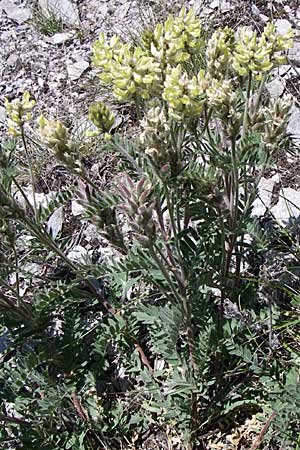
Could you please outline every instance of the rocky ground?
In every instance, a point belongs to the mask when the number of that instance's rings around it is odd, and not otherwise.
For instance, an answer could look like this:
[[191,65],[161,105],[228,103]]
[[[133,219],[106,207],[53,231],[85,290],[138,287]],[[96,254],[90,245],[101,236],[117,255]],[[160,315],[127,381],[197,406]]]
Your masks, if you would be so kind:
[[[171,0],[75,0],[0,0],[0,136],[6,136],[4,98],[11,100],[28,89],[36,101],[35,116],[46,110],[48,115],[62,120],[79,135],[83,131],[89,105],[108,93],[102,92],[91,62],[92,46],[101,30],[108,34],[121,33],[126,40],[137,34],[139,28],[167,15],[167,11],[177,11],[182,5],[193,6],[207,26],[231,26],[250,25],[260,31],[268,20],[273,20],[281,33],[292,27],[297,34],[300,29],[300,0],[205,0],[179,0],[175,2]],[[281,225],[287,226],[291,216],[300,217],[300,174],[299,170],[300,130],[300,41],[296,36],[294,48],[289,51],[286,65],[274,73],[274,79],[266,86],[272,98],[293,95],[294,106],[289,122],[288,131],[291,135],[295,151],[293,155],[280,154],[267,178],[262,179],[259,192],[261,198],[256,201],[254,215],[263,217],[269,209]],[[93,226],[81,220],[82,208],[74,197],[68,210],[59,207],[47,222],[54,236],[60,233],[63,228],[67,236],[70,229],[75,231],[69,247],[68,258],[78,260],[99,251],[104,258],[109,249],[102,246]],[[40,173],[37,200],[43,204],[51,197],[51,191],[56,191],[68,184],[67,176],[60,166],[56,167],[52,160],[44,166],[46,170]],[[93,154],[91,160],[92,174],[105,183],[107,173],[112,172],[115,165],[113,157],[107,156],[105,161],[93,163]],[[120,122],[126,122],[126,108],[119,110]],[[52,11],[51,21],[46,14],[50,7]],[[152,444],[148,442],[145,447],[149,449]],[[219,446],[212,444],[212,448],[224,448]]]
[[[278,156],[274,170],[270,171],[269,178],[262,180],[260,192],[262,200],[257,202],[256,215],[262,215],[272,205],[271,211],[282,224],[291,212],[298,217],[300,209],[300,175],[298,169],[300,160],[298,155],[300,142],[300,42],[297,37],[300,26],[300,0],[242,0],[179,0],[175,2],[168,0],[77,0],[0,0],[0,132],[5,135],[5,110],[3,104],[5,96],[10,100],[21,95],[27,89],[37,101],[35,116],[45,110],[49,116],[62,119],[78,136],[84,132],[88,107],[96,99],[104,97],[91,62],[92,46],[101,30],[110,35],[118,32],[127,40],[135,36],[140,28],[179,9],[183,5],[189,7],[193,6],[206,25],[215,27],[227,25],[233,26],[248,25],[260,30],[268,20],[273,20],[278,30],[283,33],[291,26],[295,31],[296,36],[294,48],[288,52],[287,64],[274,73],[274,78],[267,86],[270,96],[275,98],[292,94],[294,101],[294,107],[289,121],[288,130],[292,137],[296,153],[291,157],[283,153]],[[51,161],[49,166],[42,168],[38,189],[42,195],[52,190],[59,189],[64,182],[64,175],[54,170]],[[81,212],[74,201],[72,207],[73,216],[80,216]],[[293,202],[293,207],[288,206],[286,200]],[[122,110],[119,116],[122,124]],[[95,168],[99,176],[99,167]],[[45,173],[49,175],[46,181]],[[113,164],[109,161],[108,166]]]

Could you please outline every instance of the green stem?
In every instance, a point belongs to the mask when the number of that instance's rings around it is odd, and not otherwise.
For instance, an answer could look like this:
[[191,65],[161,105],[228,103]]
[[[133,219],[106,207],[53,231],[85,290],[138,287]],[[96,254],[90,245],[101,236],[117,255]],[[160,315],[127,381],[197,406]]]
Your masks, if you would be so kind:
[[260,84],[256,100],[255,105],[254,112],[257,113],[259,106],[262,94],[265,84],[266,80],[268,75],[266,73],[260,82]]
[[140,104],[139,99],[137,95],[135,95],[134,98],[134,100],[136,108],[137,117],[139,121],[140,121],[142,117]]
[[162,273],[168,284],[174,296],[178,302],[180,305],[181,303],[181,299],[178,293],[170,276],[168,271],[162,262],[158,257],[155,251],[155,249],[153,245],[152,247],[150,247],[149,251],[153,259]]
[[249,102],[251,94],[252,75],[252,73],[250,70],[249,74],[247,90],[247,94],[245,102],[244,116],[243,119],[243,128],[242,135],[245,136],[248,126],[248,120]]
[[17,177],[12,177],[12,179],[14,183],[20,192],[26,203],[26,204],[28,207],[32,212],[34,214],[35,212],[33,207],[29,201],[27,196],[20,184],[18,182],[16,178]]
[[27,160],[30,175],[31,183],[33,198],[33,206],[35,219],[37,222],[38,218],[38,212],[36,199],[35,182],[33,171],[33,165],[31,157],[27,144],[23,126],[21,126],[21,137],[25,153]]
[[16,271],[15,270],[16,278],[16,289],[19,297],[20,295],[20,288],[19,275],[19,271],[18,256],[16,250],[15,245],[12,245],[12,249],[14,254],[15,263]]
[[118,151],[130,162],[140,176],[143,176],[144,174],[143,170],[140,168],[132,156],[128,154],[128,153],[121,145],[114,141],[113,140],[113,144]]
[[18,303],[14,308],[15,312],[27,320],[31,320],[32,319],[32,315],[28,307],[19,294],[15,289],[11,286],[1,277],[0,278],[0,284],[6,288],[8,290],[13,293],[16,298],[18,302]]

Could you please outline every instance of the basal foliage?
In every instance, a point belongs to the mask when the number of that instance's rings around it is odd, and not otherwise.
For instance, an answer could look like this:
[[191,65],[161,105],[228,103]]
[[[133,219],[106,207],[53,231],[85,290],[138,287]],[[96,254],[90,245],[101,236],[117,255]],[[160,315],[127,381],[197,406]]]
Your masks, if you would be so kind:
[[[141,35],[141,46],[133,46],[114,35],[109,41],[103,33],[94,46],[94,65],[99,68],[100,81],[110,86],[116,101],[134,103],[140,129],[139,137],[128,141],[113,134],[114,114],[107,105],[98,102],[90,106],[89,117],[97,129],[88,136],[104,138],[109,149],[118,154],[127,174],[109,191],[101,189],[93,182],[67,129],[61,122],[42,116],[38,120],[40,140],[78,180],[78,196],[85,207],[86,218],[98,227],[99,233],[113,251],[109,261],[77,263],[67,257],[63,242],[54,241],[44,224],[52,210],[32,207],[24,194],[27,211],[14,199],[15,189],[22,191],[13,152],[4,147],[1,152],[0,205],[3,240],[0,253],[8,263],[1,266],[0,310],[3,330],[7,330],[9,342],[1,361],[0,372],[3,429],[0,439],[12,448],[57,449],[140,448],[148,435],[156,436],[162,430],[170,448],[198,449],[209,447],[208,438],[221,429],[230,429],[245,417],[259,416],[257,436],[274,410],[282,419],[269,424],[264,436],[276,445],[285,439],[286,448],[293,448],[292,435],[300,432],[286,387],[291,385],[296,393],[298,360],[289,361],[290,352],[284,344],[274,347],[277,336],[274,328],[282,326],[283,314],[278,305],[258,294],[264,284],[249,263],[250,250],[258,257],[266,252],[270,240],[251,215],[259,182],[284,138],[291,103],[284,100],[270,101],[264,94],[264,85],[272,69],[284,62],[284,51],[292,46],[292,34],[279,35],[269,23],[260,36],[250,28],[219,29],[206,41],[203,36],[201,23],[193,12],[182,9],[178,17],[172,17]],[[23,292],[20,283],[23,267],[19,260],[23,250],[18,241],[20,234],[27,237],[27,245],[41,264],[61,260],[55,272],[43,280],[33,279],[34,289]],[[34,105],[27,92],[20,102],[6,103],[11,134],[21,138],[26,149],[26,123],[29,111]],[[65,202],[71,197],[65,192],[58,201]]]

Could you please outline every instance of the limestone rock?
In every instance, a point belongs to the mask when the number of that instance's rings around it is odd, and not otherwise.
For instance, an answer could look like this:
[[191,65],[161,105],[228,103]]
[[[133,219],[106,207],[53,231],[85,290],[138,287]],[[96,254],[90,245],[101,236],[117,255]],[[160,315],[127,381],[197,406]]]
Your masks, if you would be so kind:
[[89,66],[89,64],[86,60],[82,59],[81,59],[73,63],[68,65],[67,67],[67,71],[69,79],[73,81],[78,80],[84,72]]
[[211,9],[215,9],[220,8],[218,9],[222,12],[226,12],[232,9],[232,6],[230,2],[225,0],[214,0],[210,2],[209,6]]
[[[295,68],[288,64],[284,64],[286,65],[282,65],[274,69],[272,72],[276,78],[278,76],[286,80],[298,75],[297,71]],[[299,51],[299,55],[300,57],[300,53]]]
[[271,208],[271,212],[280,225],[285,226],[290,225],[293,221],[293,219],[299,219],[300,215],[300,192],[295,190],[291,188],[282,188],[279,193],[279,199],[277,204]]
[[64,23],[71,26],[78,26],[80,23],[78,10],[75,4],[69,0],[39,0],[39,5],[42,11],[46,15],[51,12]]
[[295,143],[299,143],[300,141],[300,108],[295,107],[292,111],[291,116],[290,116],[287,128],[287,133],[291,135],[292,138]]
[[293,48],[288,51],[288,56],[291,62],[293,62],[297,64],[300,64],[300,42],[295,42]]
[[82,215],[84,211],[84,207],[77,201],[76,200],[72,200],[71,205],[71,209],[73,216],[78,216]]
[[47,226],[48,231],[52,236],[54,240],[62,230],[64,215],[63,206],[62,206],[58,208],[57,208],[50,217],[48,221]]
[[3,10],[10,19],[18,23],[19,25],[25,22],[31,18],[31,12],[29,8],[23,8],[18,6],[11,1],[7,0],[3,0],[1,1],[0,2],[0,11]]
[[258,186],[258,197],[254,202],[253,206],[252,215],[253,216],[259,217],[264,215],[269,207],[270,207],[272,198],[273,190],[275,183],[275,181],[271,179],[262,178]]
[[276,31],[280,34],[286,34],[292,27],[291,23],[286,19],[279,19],[275,21],[275,23]]
[[272,99],[273,98],[277,98],[281,96],[285,89],[285,83],[281,79],[275,78],[275,79],[267,84],[266,87]]
[[87,260],[88,256],[88,252],[85,248],[80,245],[76,245],[67,255],[70,260],[75,262],[78,263],[83,263]]
[[53,43],[51,44],[59,45],[65,43],[69,41],[74,37],[74,33],[72,32],[65,32],[63,33],[57,33],[53,35],[49,38],[49,42]]

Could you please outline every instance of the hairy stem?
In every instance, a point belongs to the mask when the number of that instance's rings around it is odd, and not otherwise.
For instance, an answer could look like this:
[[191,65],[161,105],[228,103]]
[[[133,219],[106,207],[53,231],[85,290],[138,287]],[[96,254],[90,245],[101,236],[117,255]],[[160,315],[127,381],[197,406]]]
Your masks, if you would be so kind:
[[21,137],[25,153],[27,160],[30,175],[32,192],[33,198],[33,206],[35,219],[37,222],[38,218],[38,212],[36,198],[35,184],[35,180],[33,172],[33,165],[31,156],[29,151],[28,148],[23,126],[21,126]]

